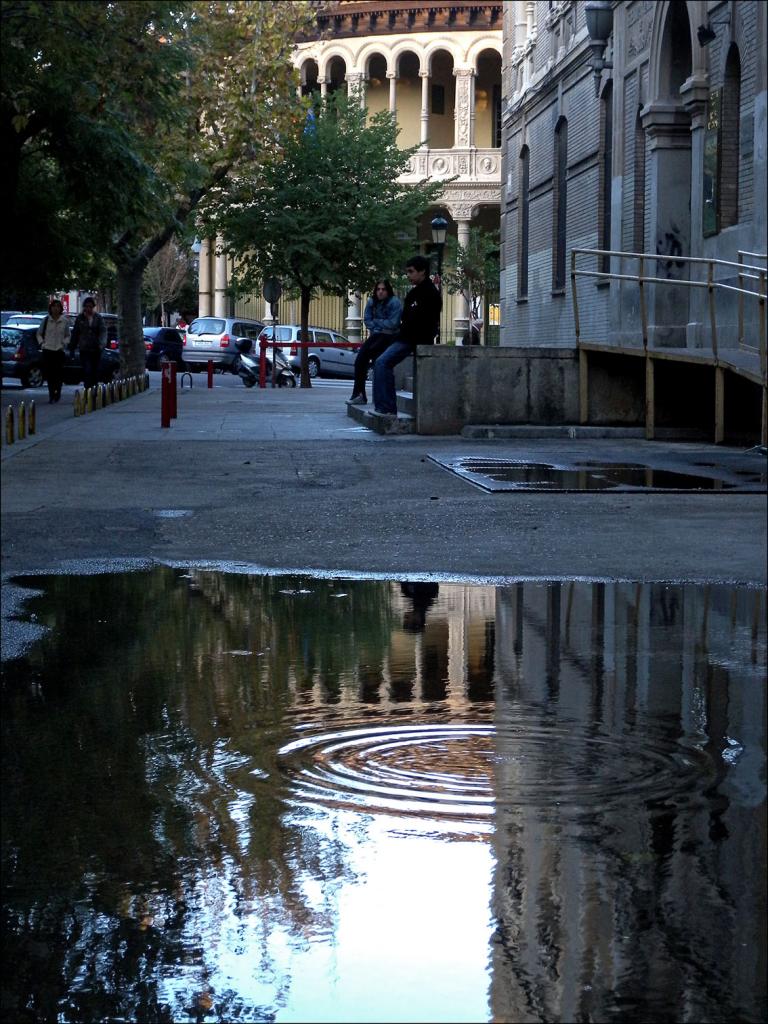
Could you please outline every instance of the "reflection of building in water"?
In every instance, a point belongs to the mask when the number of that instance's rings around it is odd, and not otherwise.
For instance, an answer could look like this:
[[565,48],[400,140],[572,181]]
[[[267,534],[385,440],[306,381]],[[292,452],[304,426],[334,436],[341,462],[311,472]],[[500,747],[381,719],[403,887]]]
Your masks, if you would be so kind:
[[[546,586],[518,585],[498,590],[496,654],[497,674],[496,867],[494,906],[499,925],[493,950],[492,1018],[503,1022],[605,1020],[621,1006],[628,1015],[657,1001],[658,1019],[717,1019],[726,1005],[735,1018],[752,1019],[764,978],[765,936],[760,917],[763,903],[754,887],[765,863],[764,731],[765,727],[765,602],[759,591],[653,585],[564,583]],[[686,786],[683,748],[699,761]]]
[[[357,713],[360,701],[394,709],[401,704],[443,701],[464,712],[468,703],[493,700],[495,588],[449,584],[425,584],[423,592],[417,588],[422,585],[392,583],[386,584],[393,624],[381,652],[364,649],[358,641],[355,658],[340,666],[338,700],[340,707],[348,705]],[[295,671],[290,671],[291,687],[295,695],[301,689],[302,703],[328,703],[328,687],[322,671],[317,667],[310,682],[299,685]]]

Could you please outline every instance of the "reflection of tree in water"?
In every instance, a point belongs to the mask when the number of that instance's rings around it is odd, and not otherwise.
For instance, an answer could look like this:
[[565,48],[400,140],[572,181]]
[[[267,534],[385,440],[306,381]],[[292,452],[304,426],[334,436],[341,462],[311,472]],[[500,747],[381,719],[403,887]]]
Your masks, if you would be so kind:
[[173,1019],[172,1010],[157,1003],[157,976],[185,971],[191,985],[202,983],[232,898],[235,916],[253,927],[254,918],[264,914],[262,957],[268,961],[266,939],[276,924],[302,939],[333,932],[334,908],[327,902],[319,911],[303,893],[305,878],[332,880],[346,876],[345,846],[295,822],[282,794],[276,754],[290,724],[284,717],[303,689],[319,681],[331,701],[358,664],[381,661],[389,639],[389,585],[359,582],[341,591],[338,583],[161,570],[149,573],[33,579],[46,592],[29,606],[53,630],[25,660],[6,665],[3,728],[4,805],[3,868],[8,983],[3,1005],[17,1020],[54,1018],[64,998],[72,1016],[87,1019],[120,1016],[160,1021]]

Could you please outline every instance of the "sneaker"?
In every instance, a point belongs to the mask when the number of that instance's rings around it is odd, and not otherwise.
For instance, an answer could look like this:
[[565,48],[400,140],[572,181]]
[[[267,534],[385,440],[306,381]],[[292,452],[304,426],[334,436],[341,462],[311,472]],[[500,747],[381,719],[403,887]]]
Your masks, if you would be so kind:
[[359,395],[350,399],[347,404],[355,406],[362,406],[367,405],[367,399],[363,396]]
[[393,413],[384,411],[376,408],[375,413],[380,416],[386,417],[390,419],[394,419],[397,418],[397,412]]

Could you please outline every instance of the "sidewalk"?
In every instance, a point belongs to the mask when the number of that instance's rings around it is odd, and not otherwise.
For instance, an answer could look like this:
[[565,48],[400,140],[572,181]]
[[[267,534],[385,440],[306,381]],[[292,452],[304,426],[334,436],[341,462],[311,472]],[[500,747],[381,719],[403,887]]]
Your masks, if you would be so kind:
[[[220,379],[211,391],[199,375],[191,388],[178,393],[178,417],[167,430],[160,427],[160,397],[158,387],[81,418],[38,415],[38,435],[2,449],[2,540],[4,573],[51,569],[86,560],[124,559],[245,563],[273,569],[307,569],[331,573],[430,574],[461,578],[565,578],[765,582],[765,497],[758,493],[486,493],[435,463],[470,455],[521,460],[606,459],[711,474],[760,469],[760,460],[739,450],[700,444],[667,444],[625,440],[523,439],[492,441],[410,436],[381,437],[346,417],[346,388],[245,390],[237,380]],[[3,409],[9,404],[10,390],[3,390]]]

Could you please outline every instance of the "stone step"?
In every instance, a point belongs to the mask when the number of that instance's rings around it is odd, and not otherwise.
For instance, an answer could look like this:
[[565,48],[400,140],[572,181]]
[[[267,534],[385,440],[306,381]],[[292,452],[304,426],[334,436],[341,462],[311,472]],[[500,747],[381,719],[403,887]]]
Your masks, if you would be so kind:
[[415,406],[414,397],[412,391],[403,390],[397,392],[397,404],[398,414],[404,414],[413,417],[415,414]]
[[388,417],[374,412],[371,405],[363,406],[354,406],[347,404],[347,411],[348,416],[365,427],[377,433],[384,435],[413,434],[415,430],[415,422],[412,416],[405,414],[400,414],[396,417]]
[[[523,439],[546,438],[592,439],[641,439],[645,437],[645,429],[641,427],[624,427],[573,425],[489,424],[491,425],[465,425],[461,431],[461,436],[470,439]],[[704,431],[690,428],[655,428],[655,440],[680,441],[707,441],[710,435]]]

